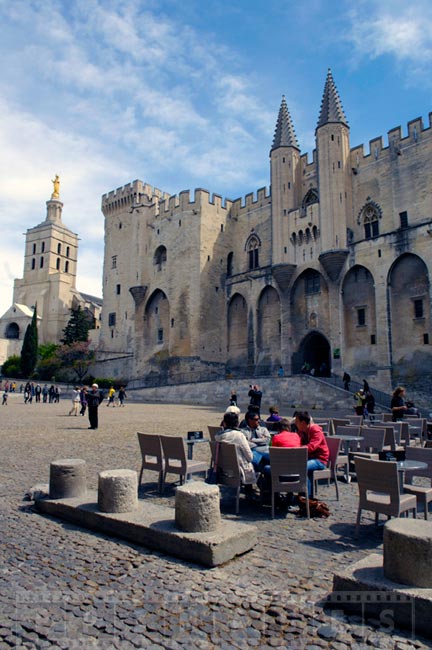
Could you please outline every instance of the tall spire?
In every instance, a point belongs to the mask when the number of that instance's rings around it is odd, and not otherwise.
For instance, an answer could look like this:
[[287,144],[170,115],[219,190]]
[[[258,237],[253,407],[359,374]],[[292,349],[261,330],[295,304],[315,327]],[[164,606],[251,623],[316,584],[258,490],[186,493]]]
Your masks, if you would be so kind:
[[299,149],[299,146],[290,115],[287,106],[285,96],[282,96],[281,106],[280,107],[271,151],[280,147],[284,146],[288,147],[291,146]]
[[328,123],[343,123],[348,126],[348,124],[336,86],[330,69],[328,71],[325,85],[321,105],[321,109],[317,127],[318,128]]

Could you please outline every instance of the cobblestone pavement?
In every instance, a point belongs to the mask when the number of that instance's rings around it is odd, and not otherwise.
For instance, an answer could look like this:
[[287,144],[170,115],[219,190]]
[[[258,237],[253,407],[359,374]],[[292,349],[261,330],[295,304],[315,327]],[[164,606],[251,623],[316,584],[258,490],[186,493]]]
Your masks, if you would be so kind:
[[[287,648],[312,650],[378,647],[404,650],[430,647],[427,641],[395,629],[390,611],[383,620],[363,621],[358,617],[324,611],[320,603],[332,587],[333,569],[349,564],[382,547],[382,529],[375,529],[372,518],[366,514],[359,541],[353,541],[353,526],[357,502],[357,484],[340,484],[341,502],[335,502],[334,486],[321,488],[320,497],[328,502],[333,515],[327,520],[305,520],[281,512],[272,522],[269,508],[241,499],[239,520],[257,525],[259,542],[253,551],[221,567],[205,569],[117,539],[94,533],[35,512],[31,503],[22,500],[27,489],[39,482],[48,482],[50,460],[65,458],[84,458],[87,462],[89,488],[97,489],[97,473],[103,469],[128,468],[139,470],[141,460],[135,431],[185,434],[189,430],[203,429],[220,421],[220,410],[191,406],[127,404],[125,408],[100,406],[99,431],[89,431],[87,418],[67,416],[71,403],[24,405],[20,395],[10,395],[8,407],[0,407],[0,544],[0,648],[95,648],[208,649]],[[154,473],[145,474],[141,497],[156,499]],[[234,519],[232,498],[227,494],[222,501],[223,514]],[[208,445],[200,444],[195,447],[195,458],[208,458]],[[162,502],[173,505],[173,490],[170,485]]]

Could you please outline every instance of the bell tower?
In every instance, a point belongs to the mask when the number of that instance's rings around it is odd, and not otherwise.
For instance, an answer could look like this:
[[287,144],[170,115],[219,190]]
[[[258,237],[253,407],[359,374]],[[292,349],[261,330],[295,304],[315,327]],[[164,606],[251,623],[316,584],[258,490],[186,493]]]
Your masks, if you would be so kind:
[[69,319],[73,296],[76,291],[78,236],[63,224],[62,219],[63,204],[60,199],[59,189],[60,183],[58,176],[55,177],[53,194],[46,203],[47,211],[45,220],[26,232],[23,278],[14,280],[14,302],[32,307],[37,303],[38,314],[41,318],[39,333],[41,342],[58,342]]

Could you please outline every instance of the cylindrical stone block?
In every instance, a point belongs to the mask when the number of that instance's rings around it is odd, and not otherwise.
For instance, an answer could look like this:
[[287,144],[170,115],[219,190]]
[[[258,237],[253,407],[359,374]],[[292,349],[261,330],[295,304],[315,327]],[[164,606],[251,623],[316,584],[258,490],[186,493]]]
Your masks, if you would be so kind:
[[62,459],[51,462],[50,469],[49,498],[54,499],[81,497],[86,495],[86,462],[81,459]]
[[189,482],[184,485],[177,488],[175,498],[175,522],[177,527],[186,532],[205,532],[214,531],[219,528],[221,523],[220,508],[220,494],[218,486],[196,481],[194,482]]
[[98,506],[100,511],[108,513],[117,513],[132,512],[137,508],[138,502],[138,481],[137,472],[133,470],[123,469],[101,471],[98,476]]
[[383,546],[384,561],[383,565],[385,577],[394,582],[421,588],[432,588],[432,521],[396,518],[387,522],[384,527]]

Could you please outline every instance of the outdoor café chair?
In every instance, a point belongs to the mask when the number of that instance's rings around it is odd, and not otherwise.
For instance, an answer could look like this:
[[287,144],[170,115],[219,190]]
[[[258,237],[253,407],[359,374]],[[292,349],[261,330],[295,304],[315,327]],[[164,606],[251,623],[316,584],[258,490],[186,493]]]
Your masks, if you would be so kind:
[[[427,463],[427,468],[416,470],[405,470],[405,476],[404,491],[408,493],[416,496],[418,504],[422,504],[424,508],[424,519],[428,520],[428,505],[432,500],[432,448],[426,448],[410,447],[406,449],[406,461],[412,460]],[[430,481],[428,486],[415,485],[411,484],[414,477],[425,477]]]
[[336,436],[326,437],[326,440],[330,454],[327,468],[320,470],[315,470],[313,473],[313,480],[314,498],[317,494],[318,480],[325,479],[330,483],[330,479],[334,480],[336,495],[336,499],[339,500],[339,494],[336,470],[338,465],[338,457],[340,449],[341,440]]
[[307,462],[307,447],[293,448],[271,447],[269,449],[271,473],[271,515],[274,519],[275,494],[280,493],[305,492],[306,504],[307,518],[310,519],[308,491]]
[[162,448],[159,434],[150,434],[137,432],[137,435],[140,447],[142,461],[138,484],[140,487],[144,469],[150,470],[158,472],[158,490],[161,494],[162,486],[162,479],[164,466],[164,462]]
[[180,484],[182,484],[188,475],[199,473],[206,473],[208,469],[208,463],[202,461],[188,460],[187,457],[184,439],[178,436],[174,436],[160,435],[164,458],[164,469],[162,479],[162,490],[163,490],[167,474],[177,474],[180,478]]
[[379,461],[356,457],[355,462],[359,493],[359,501],[355,533],[355,537],[358,537],[360,527],[362,510],[367,510],[375,512],[375,524],[378,525],[379,514],[384,514],[389,518],[393,516],[398,517],[403,513],[413,509],[413,516],[416,517],[416,496],[408,494],[400,494],[400,480],[397,462]]

